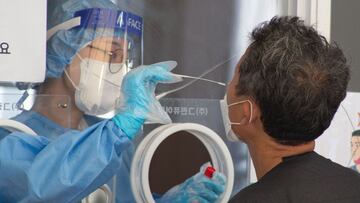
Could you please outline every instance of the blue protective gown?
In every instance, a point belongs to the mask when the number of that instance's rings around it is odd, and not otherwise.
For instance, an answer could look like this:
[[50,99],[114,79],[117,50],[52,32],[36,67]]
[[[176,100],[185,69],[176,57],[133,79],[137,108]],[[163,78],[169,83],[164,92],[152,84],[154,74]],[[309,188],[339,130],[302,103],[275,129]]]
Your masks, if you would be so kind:
[[116,196],[116,202],[135,202],[132,195],[129,178],[130,164],[134,147],[132,143],[124,133],[110,120],[105,120],[97,123],[82,131],[64,128],[53,122],[46,117],[32,111],[24,111],[13,119],[26,125],[35,131],[39,135],[35,137],[19,132],[11,133],[4,129],[0,129],[0,203],[27,202],[78,202],[97,188],[106,183],[117,173]]

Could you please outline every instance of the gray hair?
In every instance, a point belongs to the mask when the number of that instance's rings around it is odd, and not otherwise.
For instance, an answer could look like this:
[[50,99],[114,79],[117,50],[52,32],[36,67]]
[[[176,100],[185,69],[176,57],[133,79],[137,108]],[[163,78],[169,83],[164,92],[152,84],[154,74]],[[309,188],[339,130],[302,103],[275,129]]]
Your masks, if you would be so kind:
[[240,76],[237,88],[238,95],[247,95],[254,98],[261,110],[261,120],[267,133],[281,143],[293,145],[313,140],[320,136],[330,123],[341,102],[346,97],[346,90],[349,79],[349,67],[342,51],[335,43],[331,44],[312,27],[304,25],[304,22],[297,17],[287,17],[274,17],[270,22],[266,22],[257,27],[251,34],[252,42],[243,60],[239,66]]

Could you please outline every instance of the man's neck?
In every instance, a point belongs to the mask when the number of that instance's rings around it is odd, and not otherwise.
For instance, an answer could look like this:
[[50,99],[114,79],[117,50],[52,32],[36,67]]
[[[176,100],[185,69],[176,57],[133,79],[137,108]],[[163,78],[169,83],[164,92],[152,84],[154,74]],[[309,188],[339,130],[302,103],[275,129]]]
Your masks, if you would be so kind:
[[315,140],[304,144],[293,146],[283,145],[276,142],[268,135],[264,133],[264,135],[258,136],[261,139],[252,140],[247,143],[251,157],[253,161],[256,172],[257,178],[260,179],[272,169],[276,166],[282,162],[282,158],[285,157],[302,154],[308,152],[313,151],[315,146]]

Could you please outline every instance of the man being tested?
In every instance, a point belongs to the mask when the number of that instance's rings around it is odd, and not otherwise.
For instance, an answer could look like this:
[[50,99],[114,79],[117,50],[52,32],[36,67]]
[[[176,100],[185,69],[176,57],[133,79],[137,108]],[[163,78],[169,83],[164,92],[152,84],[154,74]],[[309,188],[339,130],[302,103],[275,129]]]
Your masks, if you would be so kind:
[[352,170],[336,164],[314,152],[315,139],[321,135],[329,126],[334,115],[346,94],[346,90],[349,79],[349,68],[342,50],[334,44],[330,44],[311,27],[307,26],[296,17],[274,17],[271,21],[263,23],[252,32],[250,45],[238,64],[233,78],[230,83],[223,103],[228,136],[245,142],[249,149],[255,168],[258,181],[239,192],[230,202],[275,203],[297,202],[302,203],[322,202],[333,203],[360,202],[360,176]]

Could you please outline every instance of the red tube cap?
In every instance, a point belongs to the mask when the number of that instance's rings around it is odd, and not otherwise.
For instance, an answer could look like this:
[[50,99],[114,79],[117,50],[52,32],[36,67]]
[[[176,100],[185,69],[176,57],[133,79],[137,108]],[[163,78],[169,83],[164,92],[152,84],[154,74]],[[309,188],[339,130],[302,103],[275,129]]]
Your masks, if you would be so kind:
[[213,166],[208,166],[205,171],[204,174],[205,176],[211,179],[212,178],[215,171],[216,171],[215,168],[211,167]]

